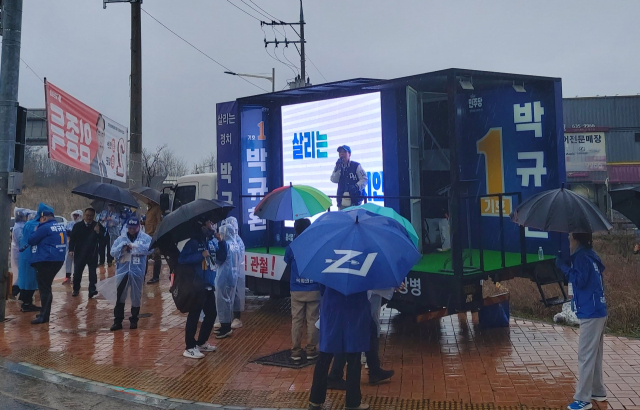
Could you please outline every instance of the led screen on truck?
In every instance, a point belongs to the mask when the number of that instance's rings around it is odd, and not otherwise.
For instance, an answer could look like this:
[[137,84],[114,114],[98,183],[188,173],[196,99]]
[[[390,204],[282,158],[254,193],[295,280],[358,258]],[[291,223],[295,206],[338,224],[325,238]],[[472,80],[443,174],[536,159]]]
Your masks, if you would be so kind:
[[[330,196],[335,196],[337,192],[337,184],[331,182],[330,177],[338,159],[337,148],[343,145],[350,146],[352,153],[351,160],[360,163],[368,175],[368,185],[366,191],[368,196],[384,196],[383,179],[383,171],[380,92],[291,105],[282,107],[283,169],[283,184],[308,185],[316,188]],[[373,200],[376,204],[384,206],[382,199]],[[337,199],[332,198],[334,207]]]

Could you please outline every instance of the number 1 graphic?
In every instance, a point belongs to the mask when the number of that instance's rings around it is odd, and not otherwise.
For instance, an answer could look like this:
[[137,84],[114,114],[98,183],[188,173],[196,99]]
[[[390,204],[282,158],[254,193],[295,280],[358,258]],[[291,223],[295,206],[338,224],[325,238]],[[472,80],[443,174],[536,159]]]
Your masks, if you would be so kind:
[[502,138],[502,128],[492,128],[483,138],[477,141],[477,153],[485,156],[485,162],[487,194],[504,193],[505,186],[504,179],[503,149]]

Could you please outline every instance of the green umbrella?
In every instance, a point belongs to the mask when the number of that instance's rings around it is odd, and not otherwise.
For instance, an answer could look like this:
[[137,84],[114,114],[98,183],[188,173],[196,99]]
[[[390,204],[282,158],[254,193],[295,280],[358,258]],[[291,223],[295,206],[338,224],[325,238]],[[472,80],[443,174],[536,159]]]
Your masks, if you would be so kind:
[[388,217],[395,220],[402,225],[405,229],[410,239],[414,244],[417,248],[419,239],[418,235],[410,221],[403,217],[391,208],[385,207],[380,206],[370,202],[357,206],[350,207],[343,210],[343,211],[347,211],[355,209],[363,209],[369,212]]

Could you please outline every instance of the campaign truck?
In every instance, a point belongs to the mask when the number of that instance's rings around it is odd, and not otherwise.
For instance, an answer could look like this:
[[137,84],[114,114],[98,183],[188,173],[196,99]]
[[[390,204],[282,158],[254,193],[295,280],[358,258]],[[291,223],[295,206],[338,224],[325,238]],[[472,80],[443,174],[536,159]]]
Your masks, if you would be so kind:
[[[390,80],[360,78],[242,98],[217,105],[217,198],[236,205],[231,214],[236,217],[247,249],[244,266],[248,287],[258,294],[287,297],[289,284],[284,279],[284,249],[294,238],[293,221],[277,222],[263,220],[254,214],[257,204],[268,192],[285,185],[311,185],[333,198],[335,212],[337,185],[329,180],[338,157],[337,148],[346,144],[351,150],[351,159],[360,163],[367,174],[366,200],[395,210],[411,222],[419,236],[419,249],[423,256],[408,275],[404,288],[393,297],[394,308],[421,313],[437,310],[462,311],[478,309],[483,304],[482,281],[490,278],[497,282],[523,276],[537,282],[545,305],[565,302],[563,278],[555,272],[553,260],[560,250],[568,251],[564,235],[525,229],[511,222],[509,215],[522,201],[542,191],[561,187],[565,177],[561,79],[458,69],[446,70]],[[556,287],[557,298],[547,297],[549,283]]]

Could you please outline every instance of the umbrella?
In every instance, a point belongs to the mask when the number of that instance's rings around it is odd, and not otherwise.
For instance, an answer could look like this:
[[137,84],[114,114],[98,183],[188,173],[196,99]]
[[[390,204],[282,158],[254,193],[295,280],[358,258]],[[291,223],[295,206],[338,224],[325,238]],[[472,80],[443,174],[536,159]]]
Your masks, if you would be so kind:
[[611,201],[611,207],[615,210],[619,212],[631,221],[635,226],[640,228],[640,186],[624,188],[609,191]]
[[343,210],[343,211],[350,211],[356,209],[363,209],[372,213],[388,217],[394,220],[400,224],[406,231],[410,239],[417,248],[419,239],[418,235],[410,221],[398,214],[394,209],[380,206],[370,202],[357,206],[350,207]]
[[260,218],[274,221],[295,220],[315,215],[327,211],[331,205],[331,201],[328,196],[313,187],[302,185],[291,185],[276,189],[264,197],[256,207],[254,214]]
[[166,216],[162,221],[153,236],[150,248],[170,242],[174,244],[191,237],[194,233],[193,222],[201,218],[206,218],[216,223],[226,218],[228,213],[235,207],[229,203],[217,200],[210,200],[201,198],[182,206],[175,211]]
[[421,256],[399,223],[390,218],[368,212],[362,208],[347,212],[330,212],[321,216],[297,238],[290,244],[301,277],[313,280],[347,295],[368,290],[398,287]]
[[541,192],[521,203],[511,215],[511,220],[519,225],[544,231],[584,233],[590,233],[611,230],[612,226],[602,212],[591,202],[587,198],[563,188]]
[[157,190],[147,187],[139,187],[130,190],[131,194],[139,200],[148,205],[150,202],[154,203],[159,206],[160,200],[161,192]]
[[72,193],[91,199],[96,199],[132,207],[136,208],[140,207],[134,196],[128,191],[117,186],[109,184],[96,182],[88,182],[77,187],[72,190]]

